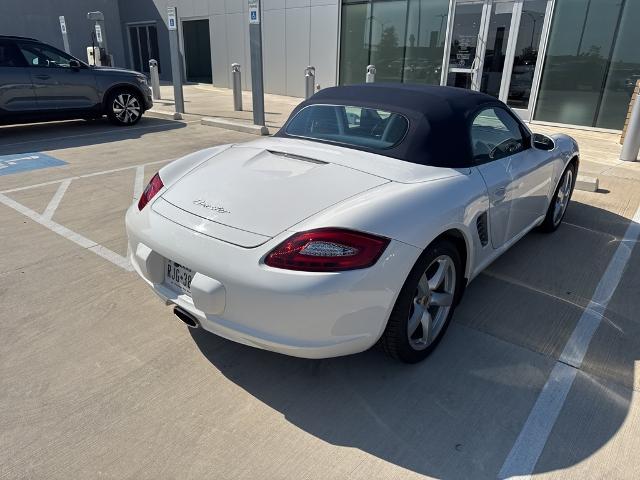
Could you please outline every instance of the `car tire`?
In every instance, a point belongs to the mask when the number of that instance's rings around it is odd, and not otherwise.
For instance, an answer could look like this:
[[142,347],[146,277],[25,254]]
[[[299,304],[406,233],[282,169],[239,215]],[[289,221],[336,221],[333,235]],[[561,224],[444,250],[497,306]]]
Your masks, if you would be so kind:
[[464,273],[460,253],[452,242],[442,239],[433,243],[424,251],[410,272],[399,294],[380,341],[383,350],[391,357],[406,363],[416,363],[426,358],[437,346],[447,329],[461,295],[464,283]]
[[106,112],[109,119],[112,123],[118,126],[131,126],[136,124],[142,116],[143,112],[143,108],[142,97],[136,92],[130,89],[116,89],[108,95],[106,106]]
[[576,166],[572,161],[565,170],[559,182],[553,197],[548,208],[544,221],[539,228],[542,232],[549,233],[554,232],[560,225],[564,217],[574,189],[576,178]]

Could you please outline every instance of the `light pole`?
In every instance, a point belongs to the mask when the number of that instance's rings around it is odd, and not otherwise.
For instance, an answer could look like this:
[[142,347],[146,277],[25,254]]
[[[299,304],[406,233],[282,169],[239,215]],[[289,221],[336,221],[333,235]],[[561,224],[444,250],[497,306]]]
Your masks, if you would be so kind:
[[583,41],[583,39],[585,31],[592,0],[588,0],[583,24],[577,49],[576,56],[579,56]]
[[440,40],[442,33],[443,26],[444,22],[444,18],[448,18],[448,14],[438,14],[440,15],[436,15],[436,16],[441,18],[440,29],[439,27],[438,38],[438,45],[440,44]]
[[[372,21],[374,20],[380,24],[381,32],[381,37],[384,31],[384,27],[385,23],[384,23],[374,16],[372,15],[366,19]],[[370,32],[370,47],[371,45],[371,41],[372,41],[371,37],[372,27],[372,23],[371,21]]]
[[531,18],[532,24],[532,29],[530,47],[533,52],[533,45],[534,43],[535,35],[537,20],[536,16],[530,12],[527,12],[523,11],[522,13],[529,16]]

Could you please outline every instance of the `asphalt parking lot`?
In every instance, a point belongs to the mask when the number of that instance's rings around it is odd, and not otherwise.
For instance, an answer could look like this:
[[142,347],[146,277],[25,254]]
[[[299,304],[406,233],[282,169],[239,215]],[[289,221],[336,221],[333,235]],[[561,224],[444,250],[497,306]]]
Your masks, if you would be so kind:
[[[640,478],[640,295],[640,249],[636,247],[640,217],[640,169],[612,169],[601,176],[599,193],[575,192],[564,223],[552,236],[532,232],[471,283],[443,342],[428,360],[412,367],[394,362],[375,350],[347,357],[316,361],[292,358],[239,345],[203,332],[186,329],[129,268],[123,219],[125,210],[161,165],[189,152],[217,144],[247,140],[255,137],[191,123],[145,118],[135,128],[119,129],[101,121],[78,121],[0,128],[0,179],[0,478],[76,478],[373,479],[412,478],[477,479],[533,475],[537,479]],[[17,164],[47,167],[17,172]],[[65,163],[47,164],[49,157]]]

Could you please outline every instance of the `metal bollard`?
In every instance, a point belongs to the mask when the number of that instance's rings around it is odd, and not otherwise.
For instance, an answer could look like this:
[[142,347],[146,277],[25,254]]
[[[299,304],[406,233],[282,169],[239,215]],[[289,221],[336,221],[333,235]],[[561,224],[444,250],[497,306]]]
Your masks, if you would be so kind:
[[154,59],[150,59],[149,62],[150,74],[150,78],[152,90],[153,97],[156,101],[161,99],[160,87],[159,83],[158,62]]
[[238,63],[234,63],[231,65],[232,71],[232,85],[233,89],[234,111],[243,111],[242,100],[242,94],[241,73],[240,69],[241,65]]
[[311,66],[307,66],[305,69],[305,98],[310,98],[315,92],[315,67]]
[[366,79],[366,83],[374,83],[375,81],[376,67],[373,65],[368,65],[367,68]]
[[627,128],[627,133],[623,145],[620,159],[624,161],[635,161],[638,159],[638,155],[640,151],[640,95],[637,95],[636,97]]

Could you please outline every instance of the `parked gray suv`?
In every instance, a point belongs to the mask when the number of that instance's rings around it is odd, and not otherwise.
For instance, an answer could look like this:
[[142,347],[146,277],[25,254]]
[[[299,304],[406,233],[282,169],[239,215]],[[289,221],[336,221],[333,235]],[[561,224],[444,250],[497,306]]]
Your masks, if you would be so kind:
[[152,107],[152,95],[144,74],[130,70],[106,67],[92,67],[72,56],[49,45],[30,38],[0,35],[0,124],[32,122],[77,118],[96,118],[106,115],[114,124],[126,126],[137,123],[145,111]]

